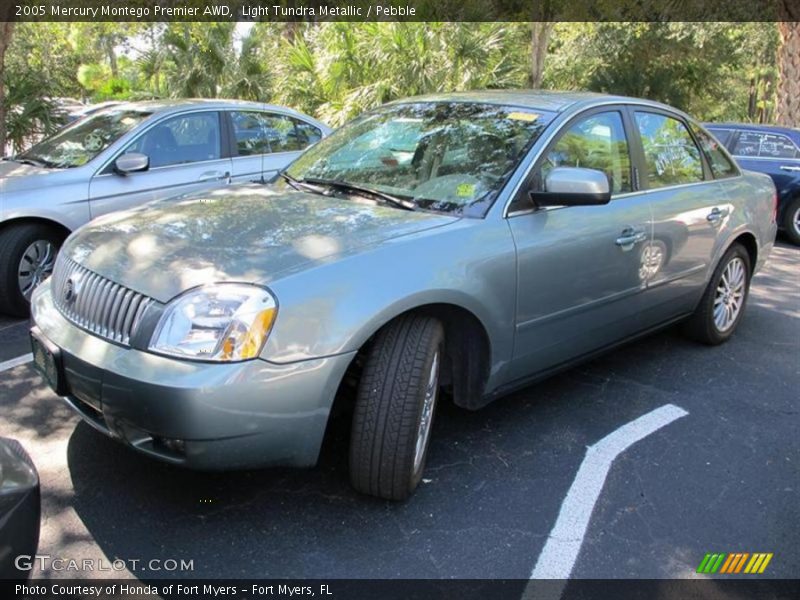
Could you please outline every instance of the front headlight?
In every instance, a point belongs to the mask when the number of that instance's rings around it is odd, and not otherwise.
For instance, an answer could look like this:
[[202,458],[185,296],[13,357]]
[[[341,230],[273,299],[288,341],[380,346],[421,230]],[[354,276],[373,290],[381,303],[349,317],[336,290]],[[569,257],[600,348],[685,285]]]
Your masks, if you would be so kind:
[[184,358],[224,362],[249,360],[257,357],[262,349],[277,314],[277,305],[273,296],[263,288],[246,284],[214,284],[193,290],[175,299],[168,305],[155,330],[149,346],[150,350],[156,353]]

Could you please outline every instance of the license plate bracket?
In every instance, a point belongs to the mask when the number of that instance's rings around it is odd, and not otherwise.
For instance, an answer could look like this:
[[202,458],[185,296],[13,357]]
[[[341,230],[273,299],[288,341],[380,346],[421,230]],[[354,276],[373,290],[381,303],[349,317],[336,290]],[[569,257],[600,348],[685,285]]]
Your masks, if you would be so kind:
[[30,336],[34,366],[44,379],[57,395],[62,396],[67,395],[66,381],[64,374],[62,355],[60,349],[47,339],[37,327],[33,327],[30,331]]

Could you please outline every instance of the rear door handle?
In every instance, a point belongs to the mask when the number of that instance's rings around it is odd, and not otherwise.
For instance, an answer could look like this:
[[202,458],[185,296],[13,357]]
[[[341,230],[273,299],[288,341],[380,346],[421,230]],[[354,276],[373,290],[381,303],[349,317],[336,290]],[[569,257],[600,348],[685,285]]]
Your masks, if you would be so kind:
[[632,228],[625,228],[622,233],[621,236],[616,239],[615,244],[625,250],[630,250],[635,244],[643,242],[648,239],[648,235],[645,231]]
[[716,206],[707,216],[706,218],[709,223],[714,224],[718,223],[722,218],[728,214],[727,209],[721,210]]
[[800,166],[784,165],[778,167],[782,170],[790,172],[800,172]]

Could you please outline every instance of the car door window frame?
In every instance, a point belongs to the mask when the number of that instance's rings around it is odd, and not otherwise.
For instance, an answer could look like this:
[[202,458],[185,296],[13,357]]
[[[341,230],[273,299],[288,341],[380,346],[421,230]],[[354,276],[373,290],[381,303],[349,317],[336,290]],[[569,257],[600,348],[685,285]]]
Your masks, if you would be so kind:
[[137,143],[153,129],[174,118],[186,117],[209,112],[216,113],[219,124],[219,132],[218,143],[220,154],[219,158],[160,166],[149,168],[144,172],[158,171],[163,169],[178,168],[183,166],[217,162],[230,159],[230,143],[224,143],[225,139],[229,137],[224,125],[225,119],[222,118],[222,110],[217,108],[203,109],[167,114],[147,125],[147,127],[126,143],[124,148],[117,152],[96,171],[95,177],[111,175],[118,176],[114,171],[114,165],[117,159],[124,154],[126,149],[132,145]]
[[[615,112],[619,114],[627,144],[630,161],[631,191],[612,194],[610,202],[642,192],[639,188],[638,173],[642,170],[641,158],[633,143],[632,133],[636,131],[624,104],[607,104],[588,108],[574,115],[558,127],[544,148],[538,155],[529,168],[520,185],[505,208],[505,218],[511,218],[541,211],[558,210],[569,208],[569,206],[552,206],[544,207],[524,206],[530,203],[528,193],[535,177],[549,154],[574,125],[595,115]],[[522,205],[518,209],[514,206],[518,204]]]
[[[631,123],[635,129],[635,143],[641,159],[641,168],[638,182],[641,191],[658,191],[687,186],[702,185],[717,181],[702,149],[688,122],[682,115],[657,107],[634,105],[629,105],[627,109]],[[650,187],[647,173],[648,173],[644,149],[639,128],[635,116],[636,112],[641,113],[645,112],[660,115],[677,121],[683,125],[698,152],[702,167],[703,177],[701,181],[686,182],[656,187]]]

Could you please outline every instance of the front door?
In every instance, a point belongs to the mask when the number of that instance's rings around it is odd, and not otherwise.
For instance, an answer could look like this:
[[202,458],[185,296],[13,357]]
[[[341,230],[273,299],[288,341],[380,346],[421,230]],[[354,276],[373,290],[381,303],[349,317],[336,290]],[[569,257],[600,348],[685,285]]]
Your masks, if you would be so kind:
[[222,155],[221,148],[221,131],[219,113],[215,111],[204,111],[174,116],[155,124],[126,147],[123,153],[135,152],[147,155],[150,160],[149,170],[122,175],[115,173],[112,164],[93,177],[90,183],[90,207],[92,218],[111,212],[126,209],[150,201],[192,192],[223,187],[229,183],[231,175],[231,159]]
[[651,213],[647,197],[635,191],[627,124],[623,109],[604,109],[579,116],[556,138],[534,169],[528,188],[540,185],[549,169],[558,166],[584,167],[601,170],[607,174],[611,183],[612,199],[608,205],[560,207],[520,211],[508,220],[517,249],[518,273],[516,331],[512,375],[515,379],[548,369],[629,336],[642,326],[638,317],[646,284],[642,265],[643,253],[651,239]]

